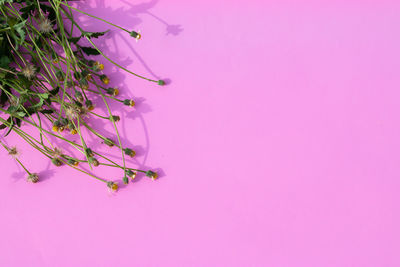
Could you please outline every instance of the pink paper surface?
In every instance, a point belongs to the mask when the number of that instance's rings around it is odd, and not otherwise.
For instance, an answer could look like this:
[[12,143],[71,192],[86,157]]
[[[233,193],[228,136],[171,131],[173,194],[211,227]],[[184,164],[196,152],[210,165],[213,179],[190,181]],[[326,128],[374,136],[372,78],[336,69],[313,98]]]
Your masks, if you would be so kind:
[[[9,145],[17,144],[22,151],[21,158],[31,170],[39,173],[44,180],[36,184],[27,183],[22,169],[2,151],[0,157],[2,172],[0,183],[0,266],[294,266],[299,267],[400,266],[399,218],[400,96],[400,34],[400,1],[253,1],[236,0],[232,1],[89,1],[79,7],[130,29],[141,30],[143,37],[137,44],[127,35],[113,29],[100,44],[109,56],[130,69],[150,77],[170,79],[169,86],[161,87],[130,76],[107,65],[105,72],[111,75],[111,86],[119,86],[122,96],[133,97],[139,102],[135,110],[112,106],[122,118],[118,126],[122,135],[138,152],[137,161],[128,161],[134,166],[157,169],[162,177],[155,182],[143,177],[113,195],[108,194],[106,185],[66,167],[56,168],[13,135],[6,138]],[[106,30],[108,26],[79,15],[80,20],[90,30]],[[122,179],[121,172],[102,169],[100,174],[111,179]],[[106,153],[118,161],[119,152],[105,148]]]

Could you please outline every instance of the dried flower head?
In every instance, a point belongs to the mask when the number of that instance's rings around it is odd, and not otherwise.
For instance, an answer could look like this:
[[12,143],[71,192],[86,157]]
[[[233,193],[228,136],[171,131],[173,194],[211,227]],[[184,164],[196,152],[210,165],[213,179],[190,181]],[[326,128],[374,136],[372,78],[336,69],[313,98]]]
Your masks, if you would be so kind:
[[39,27],[39,31],[43,33],[49,33],[53,30],[53,26],[50,21],[49,19],[45,18],[43,19],[41,19],[38,24]]
[[33,65],[29,63],[25,66],[25,67],[21,69],[21,71],[22,75],[29,79],[32,79],[35,75],[36,71],[36,67]]
[[37,183],[39,180],[38,174],[34,173],[32,173],[28,175],[27,180],[29,182],[33,183]]
[[11,157],[16,158],[19,156],[19,150],[18,152],[17,147],[14,146],[8,149],[8,153]]
[[71,105],[66,105],[65,109],[65,113],[67,117],[71,119],[75,119],[79,117],[81,110],[81,108],[74,104],[69,104]]

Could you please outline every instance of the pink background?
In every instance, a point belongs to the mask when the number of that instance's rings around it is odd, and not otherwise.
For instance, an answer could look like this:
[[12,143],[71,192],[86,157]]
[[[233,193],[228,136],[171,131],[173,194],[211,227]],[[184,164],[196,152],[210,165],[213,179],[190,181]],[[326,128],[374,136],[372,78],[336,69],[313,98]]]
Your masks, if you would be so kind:
[[[55,168],[28,147],[21,145],[21,158],[32,170],[40,173],[44,181],[37,184],[26,183],[23,172],[3,150],[0,154],[2,173],[0,181],[0,266],[330,266],[400,266],[399,160],[400,154],[400,75],[399,1],[266,1],[151,1],[90,1],[83,9],[126,27],[143,31],[143,39],[136,44],[125,34],[112,30],[101,45],[112,58],[133,70],[151,77],[169,78],[169,86],[160,87],[129,76],[106,64],[106,73],[110,73],[111,85],[120,87],[123,96],[132,96],[139,102],[135,111],[115,105],[116,113],[124,117],[119,126],[125,139],[129,139],[139,155],[131,164],[159,170],[163,176],[156,182],[143,178],[110,196],[104,184],[67,168]],[[105,30],[109,26],[79,16],[89,30]],[[120,179],[122,174],[109,169],[101,174],[111,179]],[[7,140],[10,145],[19,143],[21,139],[12,134]],[[107,153],[117,158],[120,154],[110,149]]]

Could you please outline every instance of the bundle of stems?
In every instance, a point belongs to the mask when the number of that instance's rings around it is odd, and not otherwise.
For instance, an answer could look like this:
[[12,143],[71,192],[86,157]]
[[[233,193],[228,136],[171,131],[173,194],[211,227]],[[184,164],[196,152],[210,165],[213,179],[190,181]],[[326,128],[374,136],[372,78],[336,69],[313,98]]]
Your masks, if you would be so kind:
[[[122,182],[127,185],[140,171],[153,180],[157,178],[157,173],[151,170],[134,169],[126,166],[125,156],[134,157],[136,152],[122,143],[117,124],[120,118],[111,112],[109,101],[116,101],[131,108],[135,106],[134,100],[118,98],[119,90],[107,86],[111,80],[103,72],[104,66],[101,62],[92,60],[92,56],[99,55],[117,67],[139,78],[161,85],[166,83],[162,80],[153,80],[130,71],[106,56],[93,41],[94,38],[101,38],[106,32],[93,32],[85,31],[74,18],[74,13],[78,12],[108,24],[127,33],[137,42],[142,37],[139,32],[126,29],[78,9],[65,0],[0,0],[0,112],[4,114],[0,118],[0,128],[3,132],[3,138],[13,131],[55,165],[59,166],[66,165],[102,182],[112,191],[118,190],[118,182],[100,177],[82,168],[81,164],[87,164],[90,168],[99,166],[119,168],[122,172]],[[119,148],[123,164],[119,164],[87,145],[87,138],[82,134],[84,128],[94,134],[100,141],[108,146]],[[99,133],[90,123],[90,116],[95,116],[112,124],[115,131],[116,141]],[[18,149],[7,145],[2,139],[1,145],[27,173],[27,181],[35,183],[40,180],[38,174],[31,172],[18,157]],[[94,96],[100,97],[108,114],[104,116],[96,113],[94,104],[90,98]],[[53,139],[60,141],[63,145],[73,147],[81,157],[63,153],[62,147],[57,147],[52,143]],[[21,128],[22,123],[36,129],[39,137],[36,137]],[[72,141],[69,136],[79,134],[79,142]],[[84,39],[89,46],[82,45]],[[50,125],[47,130],[45,125]]]

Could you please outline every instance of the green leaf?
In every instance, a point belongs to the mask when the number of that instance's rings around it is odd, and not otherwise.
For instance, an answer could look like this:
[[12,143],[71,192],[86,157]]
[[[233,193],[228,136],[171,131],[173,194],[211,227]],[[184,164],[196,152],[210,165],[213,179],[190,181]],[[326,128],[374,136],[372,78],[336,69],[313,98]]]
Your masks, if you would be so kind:
[[68,38],[68,42],[69,41],[72,43],[76,44],[82,37],[83,36],[79,36],[77,37],[72,37]]
[[15,114],[20,117],[23,117],[27,114],[25,112],[21,111],[17,112]]
[[6,3],[11,3],[14,1],[12,0],[0,0],[0,5],[4,5]]
[[7,57],[9,56],[3,55],[0,58],[0,67],[4,68],[8,68],[9,63],[11,62],[9,58]]
[[35,104],[30,107],[31,109],[35,109],[39,108],[43,106],[44,99],[43,98],[39,98],[39,102]]
[[11,115],[7,120],[8,123],[9,121],[10,125],[9,130],[7,132],[4,137],[8,135],[10,133],[14,126],[14,121]]
[[39,97],[43,99],[48,99],[49,95],[48,93],[41,93],[37,95],[39,96]]
[[18,45],[22,45],[25,40],[26,35],[24,29],[23,29],[25,26],[27,20],[25,20],[19,23],[14,25],[13,29],[17,32],[20,37],[16,39],[14,36],[14,38],[16,41]]
[[100,55],[100,53],[97,49],[90,47],[81,47],[82,51],[87,55]]
[[106,34],[109,30],[102,32],[83,32],[82,35],[89,38],[97,38]]

